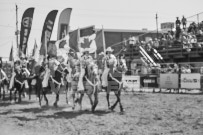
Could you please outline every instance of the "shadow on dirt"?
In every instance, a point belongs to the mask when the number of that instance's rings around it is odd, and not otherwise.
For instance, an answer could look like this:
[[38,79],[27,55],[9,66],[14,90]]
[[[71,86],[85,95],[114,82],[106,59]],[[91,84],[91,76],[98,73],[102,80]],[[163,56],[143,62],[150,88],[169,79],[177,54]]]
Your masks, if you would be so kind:
[[11,118],[15,118],[21,121],[31,121],[38,120],[36,118],[34,119],[23,117],[18,116],[14,116]]
[[35,102],[31,101],[24,101],[12,103],[11,104],[10,100],[3,100],[5,101],[0,101],[0,107],[4,107],[17,104],[18,105],[25,105],[32,104]]
[[93,114],[91,111],[85,110],[83,111],[74,111],[64,112],[66,111],[57,112],[52,115],[49,115],[45,116],[43,115],[39,116],[36,117],[40,118],[47,118],[62,119],[62,118],[69,119],[76,118],[78,116],[86,114],[87,115],[103,116],[112,112],[105,110],[96,110]]

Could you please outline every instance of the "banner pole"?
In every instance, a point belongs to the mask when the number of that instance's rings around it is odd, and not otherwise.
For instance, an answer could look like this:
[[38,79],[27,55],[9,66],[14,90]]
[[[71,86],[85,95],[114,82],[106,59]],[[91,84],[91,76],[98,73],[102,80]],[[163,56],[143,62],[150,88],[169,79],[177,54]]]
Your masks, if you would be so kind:
[[103,26],[102,24],[102,35],[103,39],[102,37],[103,41],[103,45],[104,51],[104,56],[106,56],[106,48],[105,39]]

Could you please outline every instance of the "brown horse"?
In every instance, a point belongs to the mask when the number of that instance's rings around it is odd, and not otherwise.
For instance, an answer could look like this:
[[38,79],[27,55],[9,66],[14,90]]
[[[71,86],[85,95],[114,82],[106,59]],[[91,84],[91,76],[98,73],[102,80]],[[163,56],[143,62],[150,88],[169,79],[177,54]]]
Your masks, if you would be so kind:
[[[98,70],[98,66],[93,61],[88,63],[87,63],[85,67],[85,74],[83,79],[83,83],[85,91],[77,91],[78,78],[76,77],[77,79],[73,81],[73,90],[76,90],[78,95],[78,99],[77,97],[74,103],[73,108],[74,110],[76,103],[78,103],[80,107],[80,110],[82,110],[82,100],[85,93],[86,93],[90,101],[91,107],[91,111],[94,112],[96,107],[98,103],[98,93],[100,89],[101,91],[101,83]],[[81,64],[77,65],[81,68],[83,68]],[[94,96],[94,100],[93,101],[92,96]]]
[[[103,72],[105,69],[109,69],[109,71],[107,77],[108,82],[108,86],[102,86],[102,88],[106,91],[106,95],[108,107],[110,110],[114,110],[117,104],[119,103],[120,107],[120,111],[123,112],[124,112],[124,111],[121,101],[121,91],[123,88],[122,77],[127,70],[126,64],[124,58],[120,58],[122,57],[120,55],[117,60],[118,60],[118,61],[116,69],[112,70],[114,69],[110,66],[107,66],[108,64],[106,60],[103,64]],[[111,106],[110,107],[110,103],[109,99],[110,93],[112,90],[117,98],[116,102]],[[102,65],[101,62],[102,64],[101,58],[103,57],[100,57],[100,60],[97,60],[101,63],[99,64]]]

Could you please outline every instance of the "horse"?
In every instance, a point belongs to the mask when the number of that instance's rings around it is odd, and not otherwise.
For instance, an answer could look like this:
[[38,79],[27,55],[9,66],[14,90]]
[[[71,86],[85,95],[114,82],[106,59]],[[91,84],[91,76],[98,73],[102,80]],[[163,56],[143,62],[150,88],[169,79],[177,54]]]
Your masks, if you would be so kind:
[[[20,69],[16,69],[13,74],[14,75],[13,78],[13,82],[14,82],[12,90],[13,88],[14,90],[14,99],[16,103],[17,98],[16,95],[18,91],[18,101],[20,104],[21,100],[21,96],[25,87],[25,75],[24,77],[22,69],[18,70]],[[12,100],[12,95],[11,98]]]
[[[121,101],[121,91],[123,88],[123,86],[122,77],[127,70],[126,63],[123,57],[122,59],[121,56],[119,56],[117,66],[116,64],[116,69],[112,69],[114,68],[110,66],[106,66],[108,65],[107,61],[104,61],[103,71],[107,70],[107,79],[108,83],[107,86],[102,86],[102,87],[106,92],[106,96],[107,100],[108,108],[113,111],[119,102],[120,108],[120,112],[124,112],[124,111]],[[111,90],[112,91],[114,91],[114,93],[117,98],[116,102],[111,106],[110,103],[109,98]],[[100,60],[99,60],[100,63],[102,61]],[[99,58],[101,59],[101,57]],[[101,63],[100,65],[102,65]],[[104,81],[103,79],[102,81]]]
[[[81,70],[83,70],[83,67],[85,72],[84,74],[84,77],[81,79],[83,79],[84,91],[79,91],[77,85],[79,81],[79,79],[72,81],[74,82],[73,86],[73,90],[77,91],[76,93],[80,94],[79,95],[79,96],[75,101],[73,105],[73,109],[75,109],[75,106],[78,101],[79,107],[80,105],[80,110],[82,110],[82,100],[84,96],[84,94],[88,94],[87,95],[90,101],[91,107],[91,111],[94,112],[96,107],[98,103],[98,93],[100,89],[101,91],[101,84],[100,80],[98,67],[94,61],[91,62],[89,62],[84,66],[81,63],[78,65],[80,69],[80,73],[81,75]],[[94,96],[94,100],[92,99],[92,95]],[[76,77],[79,77],[79,73],[78,76]],[[78,73],[77,71],[76,74]]]

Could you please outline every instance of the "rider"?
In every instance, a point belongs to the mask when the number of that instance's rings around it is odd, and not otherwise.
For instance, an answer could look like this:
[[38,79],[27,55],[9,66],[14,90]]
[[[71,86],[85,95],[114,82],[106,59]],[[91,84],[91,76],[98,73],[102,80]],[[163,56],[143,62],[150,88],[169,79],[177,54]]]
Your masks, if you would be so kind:
[[108,47],[106,50],[106,56],[104,56],[104,59],[103,57],[102,62],[104,66],[104,71],[102,75],[102,85],[103,87],[107,87],[108,85],[108,75],[109,73],[113,73],[115,70],[117,65],[117,61],[116,57],[112,54],[113,50],[111,47]]
[[85,48],[83,51],[83,54],[80,60],[80,65],[81,63],[80,69],[80,73],[78,85],[78,91],[84,91],[83,79],[85,75],[85,69],[86,69],[88,64],[93,61],[92,55],[91,57],[89,53],[89,48]]

